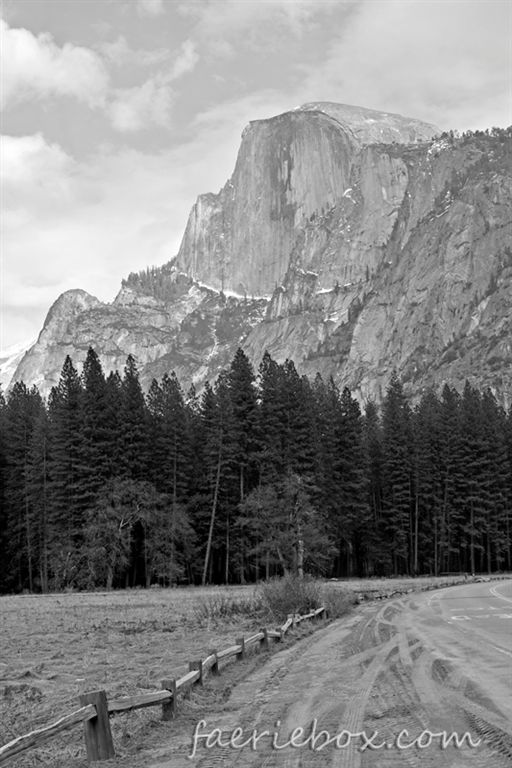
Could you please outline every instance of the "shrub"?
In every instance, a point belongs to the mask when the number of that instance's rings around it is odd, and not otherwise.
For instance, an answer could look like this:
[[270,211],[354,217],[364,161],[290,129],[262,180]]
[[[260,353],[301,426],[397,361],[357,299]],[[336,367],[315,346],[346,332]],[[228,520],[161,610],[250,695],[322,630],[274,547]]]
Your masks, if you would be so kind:
[[301,579],[293,575],[287,575],[283,577],[277,577],[261,584],[258,590],[264,605],[275,619],[280,620],[293,613],[304,614],[322,605],[322,586],[321,582],[311,577],[305,577]]
[[277,577],[261,584],[259,590],[263,604],[274,618],[278,620],[284,619],[288,614],[298,614],[302,615],[322,606],[326,607],[330,617],[337,618],[345,614],[358,602],[355,594],[338,586],[328,585],[321,581],[307,576],[301,579],[293,575],[288,575],[284,577]]
[[244,616],[255,617],[261,615],[263,611],[262,601],[260,595],[252,595],[246,598],[242,598],[225,594],[212,594],[198,599],[197,603],[194,607],[195,618],[201,622],[212,621],[234,617]]
[[323,585],[322,594],[323,605],[326,607],[330,618],[338,618],[348,613],[353,606],[359,604],[358,594],[338,586],[332,585]]

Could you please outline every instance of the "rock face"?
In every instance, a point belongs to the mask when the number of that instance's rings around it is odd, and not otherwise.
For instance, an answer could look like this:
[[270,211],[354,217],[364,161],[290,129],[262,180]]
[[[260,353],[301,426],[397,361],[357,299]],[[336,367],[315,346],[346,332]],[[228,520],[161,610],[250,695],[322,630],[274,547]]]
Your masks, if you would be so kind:
[[308,112],[299,111],[252,123],[245,129],[234,173],[219,195],[201,196],[192,210],[176,265],[192,277],[208,282],[217,289],[229,287],[243,294],[269,296],[282,280],[298,233],[309,220],[335,205],[349,185],[353,159],[357,145],[351,133],[330,117],[320,111]]
[[512,398],[512,158],[510,133],[434,139],[435,127],[405,117],[320,101],[267,120],[254,121],[245,130],[233,175],[219,194],[201,195],[192,209],[178,256],[166,266],[128,277],[115,301],[108,306],[77,290],[62,295],[51,309],[38,341],[21,362],[13,378],[36,383],[45,391],[57,381],[65,354],[80,362],[92,344],[107,370],[123,367],[127,353],[136,355],[144,384],[172,369],[185,384],[214,378],[241,344],[257,366],[266,348],[279,362],[292,357],[301,372],[331,376],[363,398],[380,396],[395,367],[412,393],[445,382],[461,387],[466,379]]
[[[245,130],[233,175],[218,195],[201,195],[191,213],[177,260],[177,266],[196,279],[203,280],[219,290],[228,287],[242,294],[268,296],[283,280],[298,234],[306,230],[309,223],[321,217],[344,201],[351,202],[352,183],[362,145],[384,140],[403,143],[433,137],[436,128],[397,116],[329,103],[318,103],[266,120],[251,122]],[[389,197],[384,200],[392,208],[396,203],[405,175],[397,162],[394,166],[378,157],[377,176],[365,167],[366,217],[374,220],[368,235],[371,242],[384,236],[380,229],[389,230],[389,222],[381,220],[383,183],[390,184]],[[372,199],[374,184],[379,181],[376,200]]]

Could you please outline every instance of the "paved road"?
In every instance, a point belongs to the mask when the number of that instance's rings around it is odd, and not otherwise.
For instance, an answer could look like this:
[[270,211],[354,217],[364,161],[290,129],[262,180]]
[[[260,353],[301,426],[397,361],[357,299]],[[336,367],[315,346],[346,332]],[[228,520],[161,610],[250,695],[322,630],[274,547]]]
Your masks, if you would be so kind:
[[[194,702],[185,717],[179,717],[167,738],[135,762],[129,762],[130,768],[215,768],[221,766],[244,768],[276,767],[297,768],[402,768],[510,768],[512,764],[512,581],[478,583],[413,595],[360,608],[352,617],[334,622],[295,644],[276,652],[233,687],[227,697]],[[442,733],[469,734],[475,746],[449,744],[441,749]],[[296,737],[296,745],[281,748],[299,726],[305,731]],[[243,733],[228,744],[238,726]],[[423,734],[420,749],[413,740]],[[256,742],[249,739],[253,733],[260,736]],[[206,733],[212,734],[207,747]],[[329,736],[331,743],[321,747]],[[322,729],[328,736],[317,736]],[[408,735],[397,738],[405,729]]]
[[[434,647],[448,655],[450,664],[461,674],[467,676],[473,683],[477,684],[512,723],[512,582],[498,582],[498,583],[470,585],[440,591],[427,598],[427,606],[436,616],[440,616],[444,625],[432,632],[427,625],[427,636],[431,638]],[[427,612],[423,621],[429,622]]]
[[435,595],[435,599],[439,601],[443,617],[449,623],[466,632],[476,633],[506,656],[512,658],[512,582],[504,582],[491,585],[472,585],[457,589],[446,590]]

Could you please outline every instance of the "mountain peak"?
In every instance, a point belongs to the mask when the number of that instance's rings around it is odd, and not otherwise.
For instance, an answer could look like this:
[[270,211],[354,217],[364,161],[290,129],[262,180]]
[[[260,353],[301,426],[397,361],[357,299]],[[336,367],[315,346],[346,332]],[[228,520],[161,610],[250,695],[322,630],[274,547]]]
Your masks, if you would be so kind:
[[102,303],[95,297],[81,289],[69,289],[61,294],[53,304],[47,314],[44,324],[43,329],[46,329],[57,322],[58,323],[62,318],[67,319]]
[[413,118],[403,116],[399,114],[379,111],[363,107],[327,101],[305,103],[294,111],[318,111],[323,112],[351,130],[360,142],[364,144],[387,143],[395,143],[406,144],[421,141],[428,141],[441,132],[436,126]]

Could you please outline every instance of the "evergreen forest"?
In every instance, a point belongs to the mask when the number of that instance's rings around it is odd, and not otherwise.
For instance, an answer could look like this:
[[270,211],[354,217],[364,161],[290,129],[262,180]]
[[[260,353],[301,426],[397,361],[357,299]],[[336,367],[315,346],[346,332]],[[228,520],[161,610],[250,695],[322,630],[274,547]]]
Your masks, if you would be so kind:
[[480,391],[467,383],[461,393],[446,384],[441,392],[425,391],[419,400],[410,403],[396,374],[392,375],[381,405],[368,401],[363,410],[351,392],[317,376],[313,381],[299,375],[292,360],[279,364],[266,353],[257,372],[240,348],[228,368],[198,394],[193,387],[186,393],[173,373],[142,390],[134,357],[128,357],[123,373],[105,375],[96,352],[90,348],[80,374],[67,356],[58,382],[45,402],[36,388],[17,381],[0,400],[0,592],[13,592],[210,583],[247,583],[290,572],[336,577],[492,572],[512,569],[512,410],[504,410],[490,390]]

